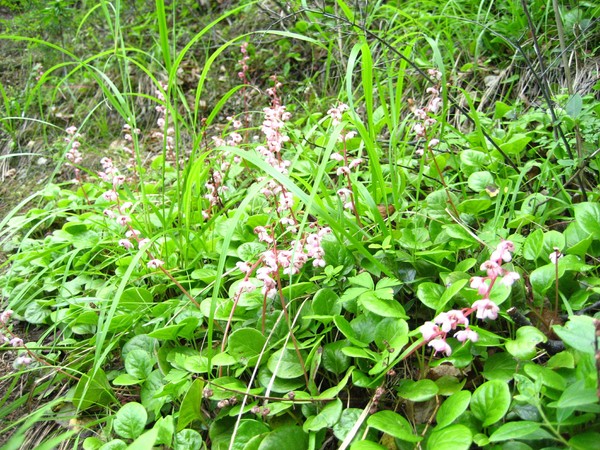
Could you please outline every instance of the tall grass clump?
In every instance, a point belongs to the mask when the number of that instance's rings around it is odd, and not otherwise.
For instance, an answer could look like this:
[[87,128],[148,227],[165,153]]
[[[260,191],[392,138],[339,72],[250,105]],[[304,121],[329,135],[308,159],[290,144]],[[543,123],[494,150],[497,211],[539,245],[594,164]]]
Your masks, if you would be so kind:
[[[343,449],[593,448],[598,438],[598,266],[600,231],[597,84],[578,84],[563,54],[587,63],[589,23],[598,19],[595,6],[577,7],[579,30],[567,31],[574,10],[555,4],[541,10],[522,2],[495,3],[453,2],[358,3],[242,2],[227,10],[195,2],[158,2],[141,23],[126,4],[104,2],[72,6],[79,38],[101,28],[93,42],[57,42],[15,31],[1,36],[4,42],[36,46],[53,61],[27,89],[26,100],[14,106],[5,87],[3,131],[15,133],[15,123],[34,121],[53,147],[51,178],[0,218],[0,242],[7,258],[2,267],[1,349],[11,367],[3,376],[0,417],[8,448]],[[62,127],[50,108],[78,85],[85,86],[87,106],[77,108]]]

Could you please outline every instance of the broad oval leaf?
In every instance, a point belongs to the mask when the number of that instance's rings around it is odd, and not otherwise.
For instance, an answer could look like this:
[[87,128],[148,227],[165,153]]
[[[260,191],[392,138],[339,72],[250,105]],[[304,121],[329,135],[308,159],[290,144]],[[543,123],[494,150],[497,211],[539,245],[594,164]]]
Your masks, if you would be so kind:
[[409,442],[418,442],[422,440],[422,437],[415,434],[410,424],[407,419],[395,412],[387,410],[383,410],[371,415],[367,420],[367,424],[371,427],[388,434],[398,439]]
[[498,380],[491,380],[478,387],[474,392],[472,396],[470,409],[476,417],[483,422],[481,426],[486,427],[495,423],[502,419],[510,407],[511,399],[511,395],[509,387],[506,383]]
[[465,426],[460,424],[456,424],[441,429],[435,428],[427,440],[426,449],[429,450],[445,450],[449,449],[456,450],[467,450],[470,448],[473,439],[471,430]]
[[471,399],[471,393],[468,391],[459,391],[446,399],[439,409],[436,417],[437,425],[436,429],[441,429],[451,424],[466,411],[467,408]]
[[134,439],[139,437],[144,430],[148,416],[144,407],[139,402],[131,402],[122,406],[116,414],[114,422],[114,430],[121,438]]

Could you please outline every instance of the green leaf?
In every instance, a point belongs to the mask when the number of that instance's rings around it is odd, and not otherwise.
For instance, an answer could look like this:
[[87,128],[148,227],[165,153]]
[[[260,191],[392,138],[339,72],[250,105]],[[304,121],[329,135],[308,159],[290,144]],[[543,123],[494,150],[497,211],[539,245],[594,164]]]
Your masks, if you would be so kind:
[[435,429],[441,429],[451,424],[465,412],[471,399],[471,393],[468,391],[459,391],[446,399],[442,404],[438,411],[436,418],[437,425]]
[[260,444],[257,450],[306,450],[308,447],[308,435],[304,433],[300,427],[296,426],[282,426],[267,434]]
[[484,365],[483,376],[488,380],[499,380],[504,382],[508,382],[513,379],[513,375],[517,372],[517,362],[508,352],[497,352],[488,357]]
[[494,185],[494,178],[492,174],[488,171],[478,171],[470,175],[468,179],[468,187],[472,190],[476,192],[481,192],[486,190],[489,186]]
[[127,447],[127,450],[147,450],[153,448],[156,442],[158,434],[158,430],[152,429],[147,431],[139,437]]
[[73,398],[73,403],[79,411],[88,409],[95,406],[108,406],[115,398],[112,390],[104,371],[98,367],[95,371],[93,367],[87,374],[82,375],[76,386]]
[[333,237],[330,236],[323,239],[321,245],[325,253],[323,260],[324,259],[327,265],[331,265],[334,267],[343,266],[344,268],[343,274],[347,274],[352,268],[354,264],[354,259],[351,253],[346,246],[341,244]]
[[341,310],[341,305],[338,301],[339,297],[333,289],[329,288],[323,288],[316,292],[312,301],[312,307],[314,315],[327,316],[334,316],[340,314]]
[[387,410],[383,410],[371,415],[367,420],[367,425],[403,441],[412,442],[418,442],[422,440],[422,437],[415,434],[410,423],[402,416],[395,412]]
[[574,436],[568,441],[569,447],[575,450],[589,450],[597,447],[597,446],[600,441],[600,433],[593,431],[589,431],[581,433]]
[[529,136],[522,134],[517,133],[512,136],[507,142],[500,144],[500,146],[504,152],[510,155],[517,155],[523,151],[527,145],[531,140]]
[[389,317],[407,319],[408,317],[400,303],[395,300],[382,300],[377,295],[377,291],[373,292],[366,292],[359,297],[359,301],[363,308],[377,315],[384,317]]
[[366,347],[370,344],[362,342],[358,339],[354,330],[348,321],[344,317],[340,315],[334,317],[334,323],[340,332],[353,344],[359,347]]
[[600,204],[593,202],[582,202],[574,205],[574,210],[575,220],[582,229],[594,237],[594,239],[600,239]]
[[342,350],[348,346],[348,341],[342,340],[326,344],[323,348],[322,359],[323,368],[337,375],[344,373],[350,367],[351,360]]
[[[334,436],[342,443],[353,428],[361,416],[362,410],[357,408],[347,408],[343,410],[343,411],[339,421],[335,424],[333,428]],[[366,427],[366,423],[363,423],[360,428],[358,432],[359,437],[363,433]]]
[[159,328],[149,333],[148,336],[164,341],[169,340],[174,340],[178,339],[180,330],[185,327],[186,323],[179,323],[181,324],[171,325]]
[[543,231],[541,229],[537,229],[530,233],[527,237],[524,243],[523,248],[523,256],[525,259],[534,261],[541,256],[543,247],[544,235]]
[[470,448],[473,439],[471,430],[465,426],[460,424],[455,424],[441,429],[435,428],[427,440],[426,447],[427,450],[441,450],[445,449],[460,450],[467,450]]
[[268,427],[263,423],[259,421],[251,419],[244,419],[240,421],[240,425],[237,431],[231,450],[244,450],[247,443],[255,437],[261,435],[270,431]]
[[141,380],[128,374],[123,374],[119,375],[112,381],[113,385],[118,386],[128,386],[142,383],[143,380]]
[[465,278],[454,281],[450,286],[448,286],[440,298],[440,303],[438,311],[439,313],[443,309],[450,300],[460,292],[469,281],[469,280]]
[[587,316],[572,316],[564,326],[554,325],[553,330],[566,345],[580,352],[587,353],[593,355],[595,352],[595,326],[592,318]]
[[307,419],[303,425],[303,429],[305,432],[314,431],[318,431],[325,428],[330,428],[337,423],[341,416],[343,408],[343,405],[340,399],[336,399],[328,404],[315,416],[312,416]]
[[521,421],[517,422],[509,422],[502,425],[490,435],[489,440],[492,442],[498,442],[508,440],[524,438],[528,435],[536,431],[541,427],[540,423],[528,421]]
[[355,442],[350,446],[350,450],[387,450],[387,447],[384,447],[384,446],[372,441],[364,440],[363,441],[359,441]]
[[530,360],[537,354],[536,346],[538,343],[547,341],[547,337],[538,329],[532,326],[525,326],[518,329],[516,333],[516,340],[507,340],[505,344],[505,348],[511,355],[520,360]]
[[277,377],[273,378],[273,374],[267,367],[263,366],[259,369],[258,376],[258,380],[260,385],[265,388],[269,387],[272,392],[281,393],[287,393],[305,385],[305,380],[303,376],[300,376],[296,378],[289,379],[285,379]]
[[362,272],[356,276],[348,278],[348,281],[352,284],[356,286],[362,287],[369,290],[374,290],[375,286],[373,282],[372,276],[367,272]]
[[239,328],[231,334],[227,343],[227,350],[229,354],[239,359],[242,364],[252,367],[258,360],[258,356],[261,353],[266,342],[266,337],[259,331],[253,328]]
[[432,282],[425,282],[420,284],[417,289],[417,296],[420,301],[426,306],[432,309],[437,311],[441,309],[442,301],[442,296],[444,292],[444,287]]
[[402,397],[410,401],[419,402],[428,400],[436,396],[439,389],[435,382],[429,379],[424,379],[416,381],[408,379],[401,381],[397,387],[398,394]]
[[491,158],[485,153],[480,151],[474,150],[465,150],[460,153],[460,158],[462,165],[478,168],[482,168],[486,166],[491,163]]
[[127,449],[127,444],[123,441],[120,439],[114,439],[101,446],[99,450],[123,450]]
[[153,297],[151,293],[146,289],[133,287],[125,290],[122,294],[119,301],[119,306],[128,311],[134,311],[144,309],[153,304]]
[[204,415],[201,408],[203,397],[204,381],[198,377],[191,385],[184,397],[179,410],[179,414],[177,424],[177,431],[181,431],[186,428],[186,426],[196,419],[204,422]]
[[149,353],[144,350],[136,349],[128,353],[125,359],[125,369],[129,375],[140,380],[144,380],[149,376],[153,369],[155,362],[155,358]]
[[24,319],[28,322],[32,324],[41,324],[45,323],[48,318],[52,313],[51,309],[41,305],[38,301],[35,301],[29,304],[24,313]]
[[582,96],[578,93],[574,93],[576,94],[571,95],[568,100],[565,106],[565,111],[570,118],[575,119],[580,115],[583,107],[583,101]]
[[[268,361],[267,368],[279,378],[286,379],[293,379],[302,376],[304,372],[303,362],[300,361],[295,349],[282,348],[272,354]],[[304,362],[306,359],[306,352],[300,351],[301,357]]]
[[532,378],[535,381],[539,380],[541,384],[560,391],[564,391],[567,386],[567,380],[558,373],[549,368],[528,362],[523,368],[526,374]]
[[176,434],[174,450],[200,450],[203,446],[203,441],[201,436],[196,430],[190,429],[185,429],[180,431]]
[[504,382],[497,380],[491,380],[478,387],[473,393],[471,401],[471,410],[475,417],[483,422],[483,427],[487,427],[497,422],[502,419],[508,410],[511,402],[511,396],[509,386]]
[[378,348],[382,350],[390,347],[395,349],[403,347],[408,341],[408,334],[409,328],[407,323],[404,319],[389,318],[385,318],[376,325],[373,335],[374,340]]
[[113,425],[116,433],[122,438],[133,439],[139,437],[144,430],[148,417],[146,410],[139,402],[129,402],[122,406],[116,414]]
[[595,388],[586,387],[583,380],[579,380],[572,384],[571,384],[566,388],[557,402],[550,404],[559,408],[578,408],[586,405],[597,404],[598,400]]
[[156,422],[153,427],[157,432],[156,444],[162,444],[170,448],[172,445],[173,436],[175,431],[173,416],[169,415],[164,417],[160,417]]

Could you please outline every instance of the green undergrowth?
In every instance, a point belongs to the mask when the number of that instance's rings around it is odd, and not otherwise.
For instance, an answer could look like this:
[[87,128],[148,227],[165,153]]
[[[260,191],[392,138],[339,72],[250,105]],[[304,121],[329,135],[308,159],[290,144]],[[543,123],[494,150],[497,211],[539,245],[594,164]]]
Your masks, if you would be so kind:
[[[523,8],[522,4],[390,2],[358,8],[339,0],[325,9],[302,2],[289,2],[286,19],[236,33],[231,21],[272,10],[262,2],[246,2],[226,11],[217,7],[212,19],[192,33],[176,19],[193,17],[191,6],[157,4],[138,28],[120,15],[121,6],[103,2],[74,10],[81,31],[89,21],[102,20],[113,43],[86,54],[79,40],[73,49],[22,32],[0,36],[8,42],[39,46],[61,60],[41,73],[19,105],[23,112],[38,101],[41,124],[62,140],[52,140],[53,179],[0,218],[0,243],[9,260],[1,266],[3,352],[12,356],[13,371],[0,376],[5,389],[0,406],[8,448],[132,449],[470,449],[593,448],[600,437],[597,365],[600,292],[599,85],[552,78],[563,62],[549,51],[536,55],[524,38],[559,46],[557,36],[583,64],[595,41],[584,38],[599,11],[594,6]],[[94,107],[77,108],[65,127],[53,123],[46,108],[76,81],[84,80]],[[37,438],[30,429],[56,421],[51,433]],[[9,394],[19,382],[27,384],[29,396],[14,398]],[[15,419],[13,415],[33,399],[39,406]],[[536,79],[531,88],[517,95],[526,74]],[[17,119],[9,115],[2,123],[7,134]],[[4,88],[5,112],[16,105]],[[24,324],[39,333],[28,342]],[[530,29],[528,17],[545,26]]]

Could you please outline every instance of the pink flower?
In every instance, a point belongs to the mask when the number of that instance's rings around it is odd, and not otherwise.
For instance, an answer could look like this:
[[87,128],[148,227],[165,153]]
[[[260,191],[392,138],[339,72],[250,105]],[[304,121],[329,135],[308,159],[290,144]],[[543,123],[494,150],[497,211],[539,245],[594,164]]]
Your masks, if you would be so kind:
[[499,264],[493,261],[489,260],[487,261],[486,261],[481,265],[480,269],[483,270],[487,271],[487,276],[492,279],[494,279],[498,277],[502,273],[502,269]]
[[480,319],[488,319],[494,320],[498,317],[499,307],[493,302],[489,299],[483,298],[485,299],[478,300],[473,303],[472,308],[477,310],[476,317]]
[[164,261],[157,259],[152,259],[147,263],[147,267],[151,269],[156,269],[164,265]]
[[107,217],[111,219],[113,219],[117,216],[116,215],[113,211],[109,209],[105,209],[103,212],[103,214]]
[[125,248],[125,249],[129,249],[133,248],[133,244],[127,239],[122,239],[118,241],[119,245]]
[[348,175],[350,174],[350,168],[346,166],[340,166],[342,167],[338,167],[338,168],[336,171],[337,176]]
[[23,340],[21,338],[17,337],[13,337],[9,342],[13,347],[22,347],[24,344]]
[[454,336],[457,340],[463,343],[468,340],[472,341],[473,342],[477,342],[479,339],[479,335],[474,331],[469,328],[456,332]]
[[414,112],[415,115],[418,119],[423,120],[427,119],[427,112],[423,109],[419,109],[421,108],[417,109]]
[[558,260],[559,259],[563,257],[563,256],[559,248],[558,247],[554,247],[554,251],[548,255],[548,256],[550,260],[553,264],[557,264]]
[[508,263],[512,259],[511,252],[514,251],[514,244],[510,241],[502,241],[497,247],[495,251],[490,255],[490,260],[498,262],[501,260]]
[[337,161],[344,161],[344,158],[340,153],[336,152],[335,152],[330,155],[330,159]]
[[486,282],[486,278],[480,277],[475,276],[470,279],[470,287],[474,289],[477,289],[479,295],[483,295],[482,296],[486,294],[488,290],[488,285]]
[[452,350],[448,343],[444,339],[440,338],[436,338],[436,339],[431,340],[427,345],[433,348],[436,354],[439,353],[444,353],[447,355],[445,356],[450,356],[452,352]]
[[429,147],[434,148],[432,147],[436,147],[439,143],[440,142],[439,139],[435,138],[429,141]]
[[243,292],[250,292],[255,291],[256,287],[251,281],[247,280],[242,280],[237,287],[237,293],[240,294]]
[[65,130],[67,134],[72,136],[73,135],[76,133],[77,129],[77,127],[73,126],[69,126],[71,127],[66,128],[66,130]]
[[352,169],[359,166],[359,165],[363,163],[363,159],[361,158],[355,158],[357,159],[353,159],[349,164],[349,168]]
[[464,315],[462,311],[458,310],[453,310],[439,314],[434,320],[434,322],[441,326],[442,331],[446,332],[456,329],[457,325],[460,324],[468,326],[468,319]]
[[147,238],[143,238],[138,241],[138,248],[142,249],[145,245],[150,243],[151,241],[151,240]]
[[131,229],[126,232],[125,235],[128,238],[137,238],[141,233],[140,231],[135,229]]
[[413,126],[413,130],[417,137],[425,137],[425,128],[422,123],[418,123]]
[[515,281],[519,279],[520,275],[516,272],[512,272],[508,271],[504,275],[501,281],[501,283],[509,287],[513,285]]
[[437,325],[430,321],[427,321],[420,327],[420,331],[425,341],[429,341],[433,338],[442,333],[441,332],[441,331]]
[[131,218],[130,217],[125,215],[121,215],[116,218],[116,221],[119,225],[124,226],[131,222]]
[[268,232],[266,228],[262,226],[259,226],[254,229],[254,232],[258,235],[258,239],[261,241],[268,243],[273,243],[273,239]]
[[103,198],[107,200],[108,201],[116,201],[118,197],[118,193],[116,191],[112,190],[103,193]]
[[33,362],[32,358],[27,356],[18,356],[14,361],[14,366],[18,367],[23,366],[27,366]]
[[247,275],[248,274],[251,272],[251,266],[245,262],[240,261],[236,263],[236,267],[242,272]]
[[5,324],[9,321],[14,312],[13,310],[7,309],[0,314],[0,323]]

